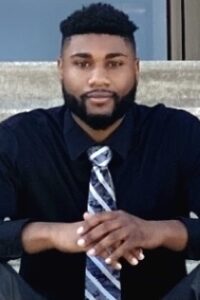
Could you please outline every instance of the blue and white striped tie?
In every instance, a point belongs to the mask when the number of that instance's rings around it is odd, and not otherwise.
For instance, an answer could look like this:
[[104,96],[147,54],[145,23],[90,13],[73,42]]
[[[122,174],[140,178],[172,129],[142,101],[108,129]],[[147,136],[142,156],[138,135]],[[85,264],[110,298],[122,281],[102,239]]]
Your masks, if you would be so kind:
[[[110,148],[106,146],[96,146],[89,149],[88,152],[89,159],[92,163],[91,177],[89,185],[88,208],[88,212],[95,214],[97,212],[116,210],[116,200],[111,176],[107,166],[111,159],[112,155]],[[105,263],[103,258],[99,257],[91,256],[87,256],[86,261],[86,278],[85,299],[92,300],[121,300],[120,271],[116,270],[109,266]]]

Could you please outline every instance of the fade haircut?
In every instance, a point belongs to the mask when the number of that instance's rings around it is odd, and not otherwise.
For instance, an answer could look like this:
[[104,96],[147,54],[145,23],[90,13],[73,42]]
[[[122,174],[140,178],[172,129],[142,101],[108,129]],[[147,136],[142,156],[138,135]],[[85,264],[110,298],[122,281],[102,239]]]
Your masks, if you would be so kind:
[[65,41],[70,39],[73,35],[94,33],[101,34],[109,34],[119,36],[130,42],[132,46],[135,53],[136,53],[136,44],[135,40],[134,33],[138,28],[129,18],[128,15],[121,11],[114,8],[112,5],[104,3],[95,3],[88,6],[83,6],[82,9],[76,11],[69,16],[60,23],[60,29],[62,36],[62,48],[63,48]]

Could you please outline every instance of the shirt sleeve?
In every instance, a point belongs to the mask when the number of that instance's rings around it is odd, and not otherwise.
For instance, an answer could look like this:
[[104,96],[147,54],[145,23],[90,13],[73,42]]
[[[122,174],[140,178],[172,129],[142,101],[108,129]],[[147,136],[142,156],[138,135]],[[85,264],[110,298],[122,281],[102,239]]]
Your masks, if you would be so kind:
[[200,197],[200,121],[196,117],[186,114],[182,126],[178,139],[179,139],[181,147],[179,148],[180,152],[180,171],[183,178],[184,186],[183,188],[186,196],[187,202],[186,204],[190,213],[194,213],[199,218],[192,218],[181,216],[180,221],[186,226],[188,233],[188,242],[186,250],[186,258],[190,259],[199,260],[200,258]]
[[[18,145],[17,140],[15,136],[10,129],[5,126],[1,124],[0,127],[0,261],[5,260],[14,259],[20,257],[23,251],[21,241],[21,233],[24,226],[29,220],[25,219],[22,220],[18,219],[18,212],[17,208],[18,196],[18,192],[20,185],[20,179],[17,173],[17,169]],[[9,217],[10,221],[4,221],[5,217]]]

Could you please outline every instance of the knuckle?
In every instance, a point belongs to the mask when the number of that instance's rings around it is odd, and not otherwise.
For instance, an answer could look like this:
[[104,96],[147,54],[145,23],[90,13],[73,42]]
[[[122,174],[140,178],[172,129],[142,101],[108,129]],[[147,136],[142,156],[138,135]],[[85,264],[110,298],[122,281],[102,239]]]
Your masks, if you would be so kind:
[[105,238],[103,242],[104,242],[104,245],[108,245],[112,244],[117,241],[118,241],[118,235],[114,232],[111,233],[106,237]]
[[104,223],[101,224],[101,231],[104,233],[108,231],[108,226],[109,228],[108,224],[104,222]]
[[82,225],[83,231],[84,232],[81,231],[80,235],[81,233],[81,235],[86,233],[87,231],[88,233],[89,227],[87,223],[84,223],[83,227]]
[[84,238],[84,239],[87,245],[88,244],[92,241],[90,240],[92,240],[91,233],[87,233],[87,234]]
[[101,219],[101,215],[98,213],[92,216],[88,219],[87,220],[86,222],[88,222],[88,224],[90,227],[94,227],[95,226],[99,223]]
[[105,219],[108,220],[112,219],[113,217],[113,211],[108,211],[110,212],[105,212]]
[[116,233],[118,232],[113,231],[115,232],[112,232],[111,236],[111,240],[114,241],[118,241],[119,237],[120,236]]
[[[101,244],[99,242],[99,244],[95,246],[95,253],[96,255],[100,255],[102,253],[104,253],[104,250]],[[101,256],[102,256],[103,255],[101,255]]]
[[123,210],[119,210],[117,214],[117,215],[121,222],[125,219],[126,215],[126,214]]
[[109,237],[104,238],[100,243],[99,243],[102,249],[106,249],[113,244],[112,243],[112,242]]
[[86,220],[84,226],[86,229],[87,227],[87,230],[93,226],[94,220],[91,218],[90,220]]
[[122,216],[124,212],[122,211],[124,210],[118,210],[118,215],[121,216]]
[[111,256],[111,260],[116,262],[117,260],[118,262],[119,258],[123,256],[123,252],[122,254],[121,249],[119,249],[115,251]]
[[97,239],[97,235],[96,231],[91,231],[87,233],[85,237],[87,244],[92,243]]
[[103,251],[99,252],[99,253],[103,259],[104,259],[108,258],[109,254],[107,251]]

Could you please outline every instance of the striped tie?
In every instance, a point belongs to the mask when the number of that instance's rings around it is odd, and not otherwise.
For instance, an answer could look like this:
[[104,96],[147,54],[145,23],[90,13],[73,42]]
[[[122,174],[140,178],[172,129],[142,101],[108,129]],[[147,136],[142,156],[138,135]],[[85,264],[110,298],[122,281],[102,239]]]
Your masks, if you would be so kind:
[[[89,185],[88,208],[88,212],[95,214],[97,212],[116,210],[116,201],[113,186],[112,179],[109,171],[107,166],[111,159],[112,155],[110,148],[106,146],[91,147],[88,151],[89,160],[93,163],[92,164],[91,176]],[[86,262],[86,278],[85,299],[92,300],[121,300],[120,283],[120,271],[114,269],[106,264],[105,265],[104,259],[100,257],[90,256],[87,255]]]

